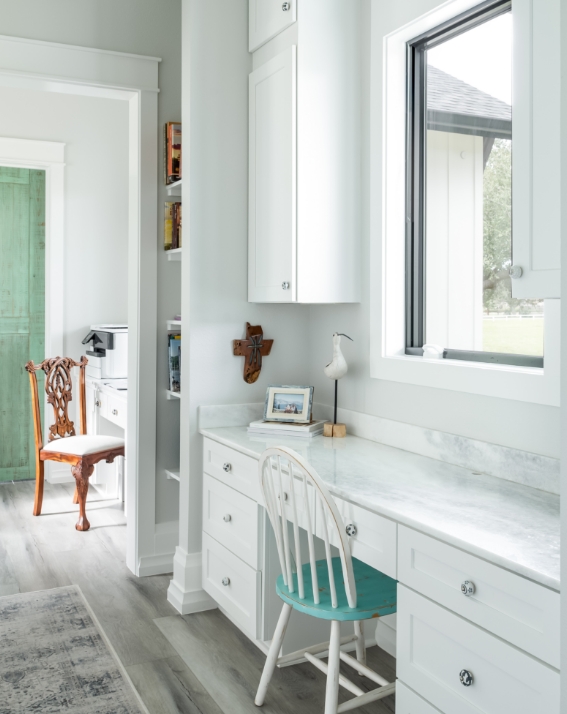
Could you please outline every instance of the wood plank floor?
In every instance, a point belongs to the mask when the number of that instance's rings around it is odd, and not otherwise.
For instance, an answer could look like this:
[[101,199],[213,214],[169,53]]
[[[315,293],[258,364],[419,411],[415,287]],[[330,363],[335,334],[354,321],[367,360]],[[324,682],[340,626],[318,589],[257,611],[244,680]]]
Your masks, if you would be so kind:
[[[102,500],[92,489],[89,495],[88,512],[92,530],[83,534],[74,530],[78,507],[72,504],[72,484],[46,485],[43,513],[38,519],[31,516],[34,482],[0,484],[0,595],[43,590],[70,584],[79,584],[151,714],[250,714],[259,712],[252,702],[266,657],[217,610],[181,617],[166,600],[170,575],[136,579],[125,566],[126,530],[123,512],[118,502]],[[266,714],[315,714],[324,710],[325,676],[307,663],[276,671],[262,711]],[[378,648],[368,650],[369,664],[391,681],[395,676],[395,660]],[[383,714],[394,712],[394,697],[357,710],[363,714]],[[368,682],[346,668],[346,673],[364,689],[370,689]]]

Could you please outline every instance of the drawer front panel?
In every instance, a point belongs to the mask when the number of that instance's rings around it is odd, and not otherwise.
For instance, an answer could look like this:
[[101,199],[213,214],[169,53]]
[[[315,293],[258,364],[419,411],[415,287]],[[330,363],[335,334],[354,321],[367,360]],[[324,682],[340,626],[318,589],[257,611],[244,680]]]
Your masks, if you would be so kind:
[[[398,588],[397,674],[400,679],[443,712],[465,714],[500,714],[511,711],[515,714],[559,713],[559,673],[553,669],[401,585]],[[472,684],[465,686],[461,683],[460,674],[463,670],[472,675]]]
[[204,438],[203,467],[205,472],[223,482],[243,494],[256,501],[261,503],[260,489],[258,473],[258,461],[235,450],[218,443],[210,439]]
[[203,588],[228,614],[235,622],[253,638],[257,638],[258,622],[257,612],[260,602],[261,573],[255,570],[235,556],[208,534],[203,532],[202,559],[202,574]]
[[[347,502],[339,498],[334,498],[335,502],[346,526],[354,526],[355,534],[349,537],[349,541],[352,555],[393,578],[397,577],[396,549],[397,545],[397,527],[396,523],[365,509]],[[317,524],[317,533],[320,538],[324,537],[319,510],[317,514],[319,518]],[[335,538],[331,538],[332,545],[338,545]],[[330,523],[327,523],[328,533],[331,533]]]
[[431,705],[398,680],[396,686],[396,714],[440,714],[439,710]]
[[203,530],[232,552],[236,554],[254,569],[258,569],[258,504],[252,500],[205,473],[203,485]]
[[118,426],[124,429],[126,428],[127,414],[127,402],[107,394],[102,394],[102,399],[105,403],[105,412],[104,414],[105,418],[114,423]]
[[[401,582],[419,592],[559,669],[559,594],[469,554],[400,525],[398,533],[398,577]],[[475,592],[466,597],[461,591],[461,584],[466,581],[473,584]]]

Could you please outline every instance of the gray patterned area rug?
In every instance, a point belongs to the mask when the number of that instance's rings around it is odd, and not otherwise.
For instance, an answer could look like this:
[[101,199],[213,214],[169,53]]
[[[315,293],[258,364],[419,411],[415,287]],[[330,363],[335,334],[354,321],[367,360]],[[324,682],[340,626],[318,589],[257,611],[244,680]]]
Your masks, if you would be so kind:
[[0,714],[55,714],[61,712],[79,714],[148,714],[106,638],[78,586],[70,586],[46,591],[0,597]]

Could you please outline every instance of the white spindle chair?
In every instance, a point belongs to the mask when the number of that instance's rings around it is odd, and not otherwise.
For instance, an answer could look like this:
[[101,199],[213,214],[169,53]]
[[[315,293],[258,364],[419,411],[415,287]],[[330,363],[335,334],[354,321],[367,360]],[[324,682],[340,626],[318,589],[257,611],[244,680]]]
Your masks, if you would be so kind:
[[[396,581],[351,556],[348,536],[342,518],[332,497],[316,472],[298,453],[286,447],[274,447],[262,452],[259,463],[259,476],[266,509],[274,531],[282,574],[276,582],[277,593],[284,603],[271,644],[255,700],[257,707],[263,704],[269,684],[276,666],[295,661],[303,657],[327,675],[325,714],[336,714],[348,711],[395,693],[395,682],[390,683],[366,665],[366,654],[362,624],[364,620],[396,612]],[[331,621],[330,641],[281,656],[280,651],[292,609]],[[366,693],[339,672],[341,660],[380,686]],[[325,549],[325,559],[316,561],[314,537],[316,533],[323,538]],[[308,562],[304,565],[301,545],[300,528],[305,529],[308,548]],[[353,621],[354,634],[340,638],[340,622]],[[338,705],[339,684],[356,696]],[[356,659],[342,650],[340,646],[355,642]],[[316,656],[328,650],[328,665]],[[339,557],[332,557],[332,544],[338,548]]]

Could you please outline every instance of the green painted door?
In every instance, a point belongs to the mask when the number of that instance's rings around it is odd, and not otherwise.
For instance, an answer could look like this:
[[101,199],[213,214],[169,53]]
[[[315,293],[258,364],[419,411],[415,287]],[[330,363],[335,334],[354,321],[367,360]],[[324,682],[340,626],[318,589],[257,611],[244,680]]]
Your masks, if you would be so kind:
[[[35,478],[34,437],[28,372],[24,370],[25,363],[31,359],[37,362],[44,360],[45,309],[45,171],[0,167],[0,482]],[[40,403],[43,407],[43,379],[40,383]]]

